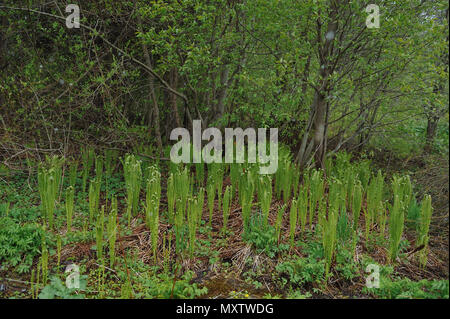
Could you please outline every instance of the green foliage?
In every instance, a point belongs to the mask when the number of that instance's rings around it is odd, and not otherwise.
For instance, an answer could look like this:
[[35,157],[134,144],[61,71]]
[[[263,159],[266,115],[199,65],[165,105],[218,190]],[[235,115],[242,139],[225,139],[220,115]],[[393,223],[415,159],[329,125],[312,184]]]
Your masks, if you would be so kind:
[[297,256],[294,256],[280,263],[276,267],[276,271],[281,277],[280,279],[283,286],[287,283],[296,286],[302,286],[308,283],[321,283],[325,278],[325,261],[322,259],[317,259],[313,256],[309,256],[304,258],[301,258]]
[[214,208],[215,190],[215,186],[213,181],[212,178],[208,178],[207,191],[208,210],[209,212],[209,226],[211,227],[213,212]]
[[249,223],[249,227],[247,232],[243,234],[243,240],[248,243],[249,243],[255,248],[258,253],[264,252],[268,257],[273,258],[278,252],[286,250],[289,246],[284,244],[277,245],[277,233],[275,227],[268,225],[264,228],[264,222],[262,216],[258,215],[251,216]]
[[61,279],[56,276],[52,276],[50,283],[43,288],[38,297],[40,299],[84,299],[85,295],[78,292],[81,291],[86,290],[87,283],[86,276],[80,276],[80,288],[78,289],[72,288],[68,288],[61,280]]
[[379,225],[384,225],[383,220],[384,216],[383,203],[383,190],[384,178],[379,170],[376,177],[372,178],[367,190],[366,201],[367,199],[367,207],[365,210],[366,236],[366,242],[368,242],[369,235],[369,231],[376,221],[378,221]]
[[124,171],[125,182],[127,191],[127,208],[128,224],[132,223],[131,222],[131,215],[136,216],[138,210],[139,202],[139,198],[142,180],[141,161],[137,160],[134,155],[127,155],[123,163]]
[[73,186],[69,186],[66,190],[65,205],[66,211],[67,231],[67,232],[71,232],[72,227],[72,223],[74,207],[74,199],[75,195],[74,192],[74,188]]
[[352,204],[353,224],[353,230],[356,231],[358,226],[358,223],[360,215],[362,202],[363,192],[363,190],[360,182],[358,180],[358,182],[354,184],[353,194],[352,199]]
[[339,197],[341,188],[341,184],[339,181],[335,181],[330,184],[330,204],[327,219],[324,215],[321,218],[320,224],[322,228],[322,241],[326,263],[326,275],[328,275],[331,265],[336,244],[337,238],[337,225],[339,214]]
[[386,299],[449,299],[449,280],[429,280],[413,281],[408,278],[397,280],[392,280],[388,277],[384,276],[380,276],[380,288],[364,288],[364,290],[369,292],[379,298]]
[[389,219],[390,242],[389,247],[390,258],[391,262],[394,262],[398,254],[400,241],[403,233],[404,223],[404,207],[401,201],[399,196],[395,194],[394,203],[391,209]]
[[150,230],[151,235],[152,249],[155,262],[156,260],[156,256],[158,239],[159,221],[159,210],[161,194],[161,175],[158,168],[154,166],[149,167],[149,171],[146,190],[146,203],[145,207],[146,211],[146,222],[147,226]]
[[96,249],[97,257],[100,261],[103,257],[103,244],[104,240],[103,236],[104,232],[104,207],[103,204],[97,217],[96,225],[95,230],[96,228]]
[[108,217],[107,232],[109,248],[109,252],[110,268],[113,268],[115,263],[115,246],[118,229],[117,220],[118,206],[116,197],[113,197],[112,200],[110,213]]
[[166,273],[159,274],[146,279],[143,283],[145,290],[145,297],[150,298],[167,299],[171,298],[178,299],[193,299],[201,296],[207,293],[207,287],[199,288],[196,283],[190,284],[194,274],[192,271],[188,271],[174,281],[174,277]]
[[[240,203],[242,207],[242,212],[243,228],[244,228],[243,235],[249,231],[249,225],[251,216],[251,212],[254,195],[255,189],[255,183],[253,174],[250,170],[246,173],[242,173],[239,184],[240,185],[239,190],[239,197]],[[267,202],[268,196],[264,198]]]
[[281,229],[283,217],[284,214],[287,206],[284,204],[279,208],[277,212],[277,216],[275,226],[276,234],[276,238],[279,244],[280,241],[281,231]]
[[28,223],[22,225],[13,219],[8,217],[0,217],[0,262],[6,269],[10,267],[16,267],[16,271],[19,273],[25,273],[29,271],[35,257],[39,255],[42,241],[43,231],[40,227],[34,224]]
[[314,170],[311,175],[310,179],[309,180],[309,220],[310,227],[312,227],[315,213],[318,201],[320,200],[323,195],[323,180],[322,175],[320,171]]
[[308,189],[305,187],[300,187],[300,190],[298,200],[298,211],[299,223],[301,227],[301,231],[304,232],[306,225],[307,221],[308,205]]
[[101,183],[96,179],[92,179],[89,186],[89,220],[90,222],[94,221],[95,217],[97,216],[100,198],[99,199],[100,195],[99,191],[100,189],[99,184]]
[[425,267],[427,263],[428,248],[429,234],[429,228],[431,220],[432,211],[431,200],[431,195],[426,195],[422,201],[421,206],[420,217],[418,227],[416,246],[424,246],[420,253],[420,261],[423,267]]
[[421,208],[418,204],[415,198],[412,201],[410,206],[407,212],[406,222],[406,226],[413,229],[417,229],[419,225],[420,220]]
[[360,276],[360,272],[359,265],[354,261],[354,257],[352,251],[347,248],[347,246],[340,246],[336,253],[336,265],[335,269],[341,276],[347,280],[351,280]]
[[167,180],[167,190],[168,210],[168,215],[169,221],[170,223],[174,223],[174,214],[175,202],[176,198],[175,195],[174,176],[171,172]]
[[232,191],[232,186],[227,186],[223,197],[223,232],[225,233],[227,229],[227,226],[230,213],[231,205],[231,200],[233,189]]
[[345,242],[349,240],[351,235],[352,235],[352,228],[349,217],[345,211],[342,207],[338,217],[337,226],[337,237],[340,242]]
[[290,246],[293,247],[294,245],[294,239],[296,227],[298,210],[297,202],[294,198],[291,203],[289,218],[290,226],[289,230]]
[[53,227],[54,215],[56,203],[58,199],[60,187],[62,180],[62,171],[63,159],[56,156],[50,157],[52,158],[47,158],[44,164],[40,163],[38,169],[38,187],[40,195],[43,215],[45,217],[48,227],[51,228]]
[[263,216],[265,225],[267,225],[272,199],[272,182],[270,177],[268,176],[262,176],[264,177],[259,177],[259,181],[257,191],[258,189],[258,198]]

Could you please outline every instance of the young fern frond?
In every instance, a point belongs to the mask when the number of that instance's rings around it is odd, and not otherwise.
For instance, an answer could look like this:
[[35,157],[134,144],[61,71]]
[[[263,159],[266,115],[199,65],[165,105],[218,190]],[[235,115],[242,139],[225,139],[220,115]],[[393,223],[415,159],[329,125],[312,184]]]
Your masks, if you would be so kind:
[[167,191],[168,211],[168,215],[169,223],[174,223],[174,215],[175,201],[176,199],[175,194],[174,177],[173,173],[170,173],[170,174],[167,181]]
[[198,217],[197,216],[197,208],[196,210],[197,203],[197,199],[189,198],[188,201],[187,218],[188,222],[189,238],[189,246],[190,256],[192,259],[193,255],[195,246],[196,233]]
[[97,259],[101,260],[103,256],[103,239],[104,219],[104,207],[103,204],[97,217],[96,228],[96,245]]
[[356,233],[361,210],[363,196],[363,192],[361,184],[358,180],[354,185],[352,193],[353,193],[352,200],[352,205],[353,225],[353,229]]
[[197,211],[198,225],[200,225],[202,220],[203,211],[205,196],[205,189],[202,187],[200,187],[197,197],[198,199],[197,207],[196,205]]
[[390,260],[393,263],[397,257],[398,253],[399,246],[401,239],[403,231],[404,225],[404,206],[400,199],[399,195],[395,195],[394,199],[394,203],[391,209],[389,219],[390,244],[389,246]]
[[333,258],[334,251],[336,246],[337,232],[338,210],[334,207],[330,207],[330,209],[328,212],[328,219],[324,219],[322,222],[323,231],[322,232],[322,240],[326,262],[326,277],[328,276]]
[[227,226],[230,213],[231,204],[232,188],[231,186],[227,186],[225,192],[224,191],[223,204],[223,227],[222,231],[225,233],[227,229]]
[[96,179],[92,179],[89,186],[89,221],[92,223],[97,215],[99,202],[99,183]]
[[242,218],[243,222],[244,234],[246,234],[248,230],[250,219],[251,211],[253,200],[255,188],[255,184],[252,172],[248,171],[246,174],[242,172],[240,183],[241,186],[240,191],[239,198],[241,202],[242,210]]
[[110,268],[113,268],[115,263],[115,246],[117,234],[117,212],[118,214],[117,198],[113,196],[111,204],[111,209],[110,213],[108,217],[107,232],[109,248]]
[[207,196],[209,215],[209,227],[211,227],[212,223],[212,219],[214,207],[215,193],[215,184],[213,180],[212,179],[208,179],[207,190]]
[[159,171],[156,166],[150,166],[149,171],[146,192],[146,220],[147,226],[150,230],[152,246],[154,260],[156,263],[156,257],[158,237],[159,225],[159,209],[161,193],[161,185],[160,180],[161,176]]
[[308,201],[308,191],[306,187],[301,187],[299,192],[298,203],[298,215],[299,223],[301,227],[301,231],[304,232],[306,225],[307,221]]
[[269,176],[259,177],[258,190],[258,198],[260,202],[260,205],[263,216],[263,219],[264,227],[267,227],[269,214],[270,210],[270,207],[272,199],[272,187],[271,180]]
[[127,208],[128,224],[132,223],[131,222],[131,215],[136,216],[138,210],[139,202],[139,197],[141,186],[142,180],[141,161],[137,160],[134,155],[127,155],[123,164],[125,181],[127,192]]
[[322,198],[324,189],[324,182],[320,171],[316,170],[314,170],[311,175],[310,180],[308,180],[310,192],[309,195],[309,223],[311,228],[312,228],[314,216],[315,216],[315,213],[319,199]]
[[74,188],[73,186],[69,186],[66,190],[65,204],[66,212],[66,216],[67,232],[69,233],[71,232],[73,215],[74,205]]
[[292,248],[294,245],[294,239],[296,226],[297,220],[298,208],[297,204],[297,200],[293,199],[295,200],[292,200],[291,205],[289,218],[290,224],[290,247]]
[[418,227],[417,242],[416,246],[420,246],[423,245],[424,247],[420,253],[420,262],[423,268],[426,266],[427,262],[429,234],[429,228],[432,214],[431,197],[430,195],[425,195],[424,199],[422,200],[420,217]]
[[286,204],[284,204],[278,209],[277,214],[277,216],[275,224],[276,236],[278,244],[279,243],[281,235],[281,229],[283,217],[284,214],[286,209]]
[[62,184],[62,167],[64,159],[57,156],[50,157],[52,158],[47,157],[45,165],[39,163],[38,170],[38,189],[40,194],[43,217],[46,221],[49,228],[53,227],[54,214],[56,206],[56,203],[59,197],[60,187]]

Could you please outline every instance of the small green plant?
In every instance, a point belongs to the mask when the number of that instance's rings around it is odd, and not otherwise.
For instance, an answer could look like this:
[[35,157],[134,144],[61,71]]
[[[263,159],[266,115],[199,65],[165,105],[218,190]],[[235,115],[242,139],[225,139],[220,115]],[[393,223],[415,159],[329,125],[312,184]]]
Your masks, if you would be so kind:
[[367,190],[366,201],[367,199],[367,208],[365,209],[366,217],[365,215],[366,229],[366,242],[368,242],[370,229],[371,229],[376,221],[380,223],[383,219],[384,214],[382,198],[383,194],[383,190],[384,178],[379,170],[376,177],[372,178]]
[[149,177],[147,182],[146,197],[146,220],[147,226],[150,230],[151,234],[151,238],[154,260],[156,263],[156,257],[158,237],[159,223],[159,209],[161,193],[161,181],[160,183],[161,176],[159,171],[156,166],[151,166],[149,169]]
[[358,223],[359,221],[362,203],[363,194],[363,190],[360,182],[358,180],[358,182],[354,184],[353,190],[352,203],[353,226],[353,231],[356,232],[358,227]]
[[89,222],[93,222],[96,216],[97,216],[99,203],[99,189],[100,189],[98,185],[99,183],[97,179],[92,179],[89,186]]
[[189,238],[189,247],[190,257],[193,258],[196,240],[196,234],[198,226],[198,212],[199,214],[198,208],[199,204],[198,203],[198,199],[194,198],[189,198],[188,201],[187,218],[188,222]]
[[310,178],[309,183],[310,192],[309,197],[309,222],[311,229],[313,225],[313,221],[317,205],[317,204],[322,197],[323,195],[323,187],[324,189],[323,178],[321,172],[317,170],[314,170]]
[[275,269],[279,275],[280,273],[279,280],[281,281],[281,285],[284,286],[288,283],[292,286],[296,287],[304,285],[308,283],[320,283],[324,280],[325,276],[325,263],[323,259],[321,260],[309,255],[309,256],[305,258],[301,258],[297,256],[294,256],[278,264]]
[[324,216],[320,216],[320,224],[322,227],[322,243],[326,262],[326,266],[325,273],[327,277],[330,270],[337,239],[337,225],[339,213],[340,203],[340,194],[342,185],[340,181],[336,180],[331,182],[330,187],[329,204],[328,214],[327,218]]
[[413,281],[408,278],[398,279],[392,279],[386,276],[380,276],[380,288],[364,288],[364,292],[370,293],[381,299],[449,299],[449,280],[429,280]]
[[215,191],[215,187],[214,182],[210,179],[208,179],[207,190],[207,196],[209,215],[209,226],[211,227],[213,212],[214,207]]
[[40,262],[42,274],[42,281],[43,285],[46,285],[48,280],[49,269],[48,265],[49,257],[49,253],[46,242],[45,238],[43,235],[42,240],[41,253]]
[[0,263],[4,271],[11,267],[15,267],[15,271],[19,273],[25,273],[29,271],[33,262],[33,259],[40,254],[41,247],[42,243],[43,229],[36,224],[30,223],[21,224],[11,217],[0,217]]
[[67,288],[65,284],[56,276],[52,276],[50,283],[43,288],[38,297],[40,299],[84,299],[85,295],[78,292],[81,291],[86,290],[87,281],[85,276],[80,276],[80,287],[75,289],[76,288]]
[[104,207],[103,204],[97,217],[96,226],[96,245],[97,259],[101,260],[103,257],[103,240],[104,220]]
[[[240,175],[242,171],[241,164],[239,163],[231,163],[230,166],[230,178],[233,189],[234,190],[237,195],[239,186]],[[232,198],[234,198],[234,193],[233,191]]]
[[65,204],[66,212],[66,214],[67,232],[70,233],[72,228],[72,223],[74,207],[74,188],[73,186],[69,186],[66,190]]
[[249,228],[247,232],[243,234],[243,240],[253,245],[257,252],[260,253],[264,252],[268,257],[273,258],[279,252],[287,250],[289,247],[288,245],[282,244],[277,245],[277,236],[275,227],[271,226],[270,224],[266,227],[264,227],[264,222],[260,214],[256,214],[251,217],[249,224]]
[[391,262],[394,262],[398,254],[399,246],[401,239],[403,231],[404,225],[404,207],[398,195],[395,195],[394,202],[390,212],[389,221],[390,243],[389,247],[390,259]]
[[141,186],[142,176],[141,165],[141,161],[137,160],[134,155],[127,155],[123,164],[124,168],[124,173],[125,181],[127,192],[127,208],[128,224],[132,223],[131,222],[131,215],[136,216],[138,210],[139,202],[139,198]]
[[174,180],[174,176],[171,172],[167,180],[167,190],[168,210],[168,214],[169,222],[173,224],[174,222],[174,217],[175,199],[176,201],[175,193]]
[[230,213],[231,203],[232,191],[232,186],[227,186],[224,194],[223,201],[223,227],[222,231],[225,233],[227,229],[227,226]]
[[113,268],[115,263],[115,246],[117,234],[117,217],[118,209],[117,198],[113,196],[111,204],[111,209],[110,213],[108,217],[107,232],[109,247],[110,268]]
[[61,258],[62,242],[61,236],[58,233],[57,238],[57,267],[61,266],[60,265]]
[[281,229],[283,217],[284,213],[286,209],[286,204],[284,204],[278,209],[277,213],[276,224],[275,222],[276,237],[277,243],[279,243],[281,238]]
[[305,187],[300,187],[299,195],[298,200],[298,216],[299,222],[301,229],[302,232],[304,232],[306,225],[307,221],[308,205],[308,189]]
[[297,207],[297,200],[293,199],[291,203],[289,218],[290,224],[290,230],[289,234],[290,240],[290,247],[292,248],[294,245],[294,241],[295,231],[296,227],[298,210]]
[[258,198],[260,202],[260,205],[262,213],[264,218],[264,223],[266,227],[267,224],[270,210],[270,206],[272,201],[272,183],[270,177],[266,176],[265,177],[261,177],[259,178],[258,189]]
[[242,173],[241,178],[239,184],[240,185],[239,192],[239,198],[241,202],[242,211],[242,215],[244,234],[248,231],[254,194],[255,188],[255,184],[252,172],[248,171],[247,173]]
[[426,195],[422,201],[421,206],[420,217],[418,227],[417,241],[416,246],[424,246],[420,253],[420,260],[422,267],[425,267],[427,263],[428,247],[429,235],[428,235],[432,212],[431,199],[431,195]]
[[63,159],[57,156],[52,157],[47,159],[45,164],[40,163],[38,169],[38,187],[41,199],[42,210],[48,226],[50,228],[54,227],[53,226],[54,215],[56,203],[58,199],[60,187],[62,180],[62,169]]

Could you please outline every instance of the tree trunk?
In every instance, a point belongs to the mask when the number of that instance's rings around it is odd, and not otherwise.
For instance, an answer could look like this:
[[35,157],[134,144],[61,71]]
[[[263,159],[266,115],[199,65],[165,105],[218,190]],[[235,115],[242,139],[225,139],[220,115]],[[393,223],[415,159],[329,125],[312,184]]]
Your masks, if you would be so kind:
[[[181,127],[181,121],[177,105],[177,97],[175,94],[171,94],[171,105],[174,116],[176,127]],[[171,72],[171,87],[177,90],[178,84],[178,72],[176,68],[174,67]]]
[[[154,85],[154,78],[149,74],[149,97],[152,102],[153,112],[153,119],[155,132],[155,136],[158,149],[160,156],[163,150],[162,143],[160,124],[160,117],[159,108],[155,92]],[[147,45],[142,41],[142,47],[144,55],[145,60],[148,67],[152,68],[152,64]],[[140,20],[139,23],[141,25]]]
[[439,117],[434,116],[430,116],[427,121],[426,138],[424,149],[424,150],[426,154],[430,154],[432,152],[433,148],[434,140],[437,132],[437,128],[439,121]]
[[[326,98],[329,94],[330,89],[329,84],[331,69],[331,58],[333,51],[333,42],[336,36],[338,26],[336,18],[337,14],[337,10],[336,3],[332,2],[331,5],[330,20],[328,24],[327,31],[325,38],[325,42],[323,46],[319,46],[320,68],[320,86],[316,91],[314,99],[315,114],[314,123],[314,135],[313,139],[314,143],[314,155],[316,168],[324,168],[324,158],[326,154],[326,135],[327,105]],[[322,39],[320,29],[320,23],[318,20],[318,42],[322,44]]]
[[316,168],[324,168],[323,157],[326,151],[325,146],[325,124],[326,102],[322,92],[316,92],[314,101],[315,105],[316,115],[314,121],[314,148],[315,154],[314,152],[315,164]]

